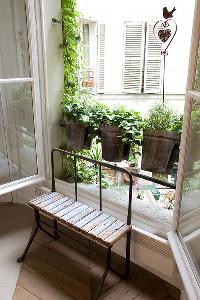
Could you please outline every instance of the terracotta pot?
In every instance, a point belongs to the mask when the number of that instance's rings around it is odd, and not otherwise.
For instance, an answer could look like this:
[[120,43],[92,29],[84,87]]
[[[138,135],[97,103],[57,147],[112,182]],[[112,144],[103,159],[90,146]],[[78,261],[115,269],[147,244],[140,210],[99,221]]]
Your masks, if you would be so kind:
[[[177,144],[179,147],[180,141],[180,135],[176,133],[172,132],[165,131],[151,130],[144,130],[143,136],[144,136],[143,142],[142,153],[142,167],[141,165],[142,170],[165,173],[170,171],[174,162],[173,161],[177,156]],[[174,148],[174,153],[173,151]],[[170,160],[171,157],[171,162]]]
[[119,130],[116,126],[104,125],[102,125],[101,128],[101,132],[102,152],[102,158],[107,161],[114,162],[119,162],[123,160],[124,147],[124,143],[122,141],[121,134]]
[[65,124],[67,141],[67,146],[75,150],[79,150],[83,149],[84,142],[86,133],[86,127],[82,125],[71,121],[67,121]]

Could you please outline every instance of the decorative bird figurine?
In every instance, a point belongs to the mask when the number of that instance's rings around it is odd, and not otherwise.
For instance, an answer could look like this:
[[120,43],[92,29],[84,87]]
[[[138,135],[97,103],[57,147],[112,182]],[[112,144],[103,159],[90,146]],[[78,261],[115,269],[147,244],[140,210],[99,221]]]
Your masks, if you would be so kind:
[[167,7],[164,7],[163,10],[163,17],[166,19],[172,18],[173,16],[173,14],[176,10],[175,6],[171,11],[168,11]]

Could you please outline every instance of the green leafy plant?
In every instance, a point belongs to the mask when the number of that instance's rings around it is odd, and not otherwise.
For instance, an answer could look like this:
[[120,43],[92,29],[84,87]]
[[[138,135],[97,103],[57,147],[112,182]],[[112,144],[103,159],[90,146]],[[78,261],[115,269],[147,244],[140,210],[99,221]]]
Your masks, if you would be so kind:
[[101,123],[102,125],[105,121],[106,123],[107,116],[111,114],[111,111],[107,106],[96,100],[97,101],[92,100],[94,101],[90,101],[89,105],[89,109],[88,114],[90,117],[90,125],[94,130],[94,131],[98,133]]
[[[91,164],[84,160],[78,158],[77,163],[77,181],[80,182],[94,182],[94,181],[96,177],[96,172],[95,168]],[[74,160],[73,156],[69,155],[64,155],[63,158],[63,171],[62,178],[65,180],[69,182],[74,182],[75,177]],[[92,150],[83,150],[79,151],[74,151],[74,153],[78,153],[78,154],[90,157],[90,151]],[[61,148],[70,152],[70,149],[65,146],[61,147]],[[92,147],[96,146],[94,143]]]
[[63,100],[61,104],[64,117],[69,121],[72,121],[83,125],[90,128],[93,133],[97,133],[101,124],[102,124],[105,118],[110,112],[109,108],[105,105],[98,101],[93,99],[91,95],[89,93],[87,89],[81,89],[78,91],[72,96],[70,94],[70,96],[65,94],[63,98]]
[[177,133],[181,133],[182,129],[182,125],[183,117],[182,115],[178,115],[171,107],[166,104],[161,103],[157,103],[159,104],[156,104],[150,109],[149,114],[145,121],[144,128],[147,129],[162,130],[175,132]]
[[140,155],[141,157],[141,147],[137,144],[134,143],[131,145],[129,157],[128,161],[129,161],[131,165],[137,166],[139,158]]
[[78,77],[80,69],[79,56],[79,46],[81,38],[80,29],[80,17],[78,12],[76,8],[76,0],[61,0],[62,14],[62,24],[63,38],[63,42],[62,49],[63,47],[64,69],[64,92],[68,95],[74,95],[79,88],[79,82]]
[[132,110],[127,109],[125,106],[119,106],[108,112],[103,118],[103,123],[109,125],[116,126],[121,132],[122,141],[125,143],[130,143],[133,141],[138,141],[138,143],[141,139],[141,133],[143,125],[143,120],[139,112]]
[[61,104],[64,117],[68,120],[66,121],[72,121],[81,124],[85,126],[89,126],[90,120],[90,116],[88,115],[89,109],[89,97],[87,100],[87,96],[86,96],[84,91],[77,91],[73,96],[71,95],[64,94],[63,100]]

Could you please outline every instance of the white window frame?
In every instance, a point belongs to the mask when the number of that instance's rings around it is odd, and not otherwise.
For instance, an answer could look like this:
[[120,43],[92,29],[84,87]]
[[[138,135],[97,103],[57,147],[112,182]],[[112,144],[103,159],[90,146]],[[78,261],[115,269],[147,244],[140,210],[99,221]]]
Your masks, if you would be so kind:
[[26,82],[30,82],[32,85],[33,111],[34,116],[35,138],[36,147],[37,165],[38,172],[36,175],[30,176],[14,181],[4,184],[0,186],[0,195],[2,195],[25,187],[36,184],[40,182],[45,181],[45,168],[44,159],[43,138],[42,131],[43,133],[42,122],[42,114],[41,107],[42,101],[40,93],[39,68],[38,59],[39,61],[38,46],[37,32],[36,15],[36,9],[37,1],[31,0],[25,0],[26,8],[27,25],[29,46],[30,64],[32,78],[22,78],[0,79],[0,84],[8,84]]
[[199,13],[200,5],[200,0],[196,0],[194,12],[194,17],[191,43],[189,65],[188,72],[187,85],[186,90],[187,90],[184,113],[183,134],[182,132],[179,160],[179,165],[177,183],[175,199],[175,207],[173,215],[173,226],[171,230],[168,234],[168,239],[174,255],[182,280],[189,300],[200,300],[200,275],[197,271],[194,265],[192,258],[189,253],[179,230],[180,221],[181,215],[181,207],[184,178],[185,166],[187,157],[188,147],[188,134],[190,126],[190,120],[192,105],[192,98],[200,100],[200,93],[192,91],[193,88],[196,70],[196,60],[198,55],[198,51],[200,40],[200,17]]
[[[160,95],[162,87],[161,88],[162,81],[163,65],[163,61],[162,57],[152,57],[153,60],[160,62],[160,71],[159,88],[155,87],[148,91],[147,84],[147,78],[148,80],[147,71],[147,64],[148,60],[150,60],[148,52],[148,47],[149,29],[149,25],[152,25],[156,23],[152,21],[134,21],[136,22],[130,21],[125,21],[124,24],[123,50],[123,64],[122,69],[123,67],[122,78],[122,90],[124,94],[139,94],[143,95],[148,94],[155,94]],[[126,59],[125,55],[126,45],[126,26],[129,25],[135,25],[135,26],[139,25],[143,27],[142,31],[141,42],[140,64],[140,80],[139,84],[137,88],[131,88],[129,89],[125,88],[125,67]],[[159,48],[159,49],[161,53],[161,49],[159,45],[158,44]],[[134,61],[133,57],[131,60]],[[144,81],[143,83],[142,85],[142,81]]]

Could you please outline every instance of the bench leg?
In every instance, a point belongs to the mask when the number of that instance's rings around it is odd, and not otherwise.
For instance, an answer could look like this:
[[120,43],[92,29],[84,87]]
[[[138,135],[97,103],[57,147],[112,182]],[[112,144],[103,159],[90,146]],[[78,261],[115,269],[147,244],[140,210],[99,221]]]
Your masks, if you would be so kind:
[[40,218],[39,213],[36,209],[35,211],[36,227],[32,233],[32,234],[26,247],[23,254],[22,255],[22,256],[17,259],[17,263],[18,261],[19,263],[23,261],[24,261],[24,260],[31,245],[37,233],[40,223]]
[[102,279],[100,283],[96,294],[94,298],[92,299],[97,300],[100,294],[102,289],[107,276],[108,272],[111,268],[111,248],[110,246],[107,250],[106,268],[105,269],[104,273],[102,277]]
[[126,235],[126,251],[125,266],[125,270],[122,275],[120,272],[119,272],[113,269],[112,265],[111,267],[111,271],[113,272],[124,279],[127,279],[129,277],[130,273],[130,253],[131,237],[131,231],[129,231]]
[[50,233],[41,226],[41,224],[39,224],[39,229],[45,233],[52,238],[55,239],[55,236],[54,235]]
[[126,243],[126,265],[125,274],[125,278],[128,278],[130,274],[130,253],[131,237],[131,232],[130,230],[127,234]]
[[57,222],[54,218],[54,238],[55,240],[59,238],[58,231],[57,233],[58,225],[57,227]]

